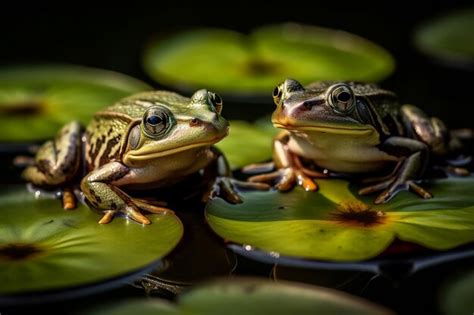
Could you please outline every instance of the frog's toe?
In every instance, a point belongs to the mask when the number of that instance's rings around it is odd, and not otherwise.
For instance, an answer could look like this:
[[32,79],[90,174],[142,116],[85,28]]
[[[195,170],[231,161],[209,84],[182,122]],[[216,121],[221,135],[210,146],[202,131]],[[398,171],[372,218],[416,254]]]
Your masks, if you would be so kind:
[[104,211],[104,215],[102,217],[98,222],[100,224],[106,224],[110,223],[113,219],[117,211],[113,210],[106,210],[108,211]]
[[272,187],[271,186],[265,183],[259,182],[246,182],[234,179],[232,179],[232,184],[236,187],[245,190],[268,190]]
[[295,186],[297,182],[297,178],[295,173],[293,169],[291,168],[287,168],[283,169],[280,169],[278,173],[279,177],[277,184],[275,186],[278,190],[282,191],[286,191],[291,190]]
[[297,177],[297,183],[298,185],[303,187],[306,191],[314,191],[318,190],[318,186],[314,180],[310,177],[306,175],[302,172],[297,172],[296,179]]
[[159,214],[174,213],[174,211],[168,208],[160,206],[155,205],[141,199],[133,198],[132,200],[135,205],[139,208],[147,211],[152,213]]
[[366,195],[383,190],[388,188],[394,181],[393,177],[392,179],[386,180],[376,184],[368,186],[363,188],[358,191],[359,195]]
[[214,185],[211,193],[211,197],[219,196],[225,200],[231,203],[237,204],[238,203],[242,203],[242,200],[234,185],[234,180],[230,178],[226,177],[218,177]]
[[281,191],[287,191],[292,189],[297,184],[297,180],[299,181],[301,178],[301,186],[305,185],[310,188],[312,187],[308,179],[310,180],[314,186],[316,184],[308,177],[301,172],[298,172],[298,178],[296,172],[293,168],[287,167],[289,168],[282,168],[270,173],[252,176],[247,179],[249,182],[256,183],[273,183],[275,188]]
[[280,170],[269,173],[257,175],[252,176],[247,179],[248,182],[255,183],[270,183],[276,180],[281,177],[281,170]]
[[429,199],[433,197],[433,195],[417,184],[412,180],[407,180],[405,181],[396,181],[393,183],[378,196],[374,201],[375,204],[381,204],[386,202],[396,195],[399,191],[406,190],[411,191],[419,196],[424,199]]
[[458,176],[463,177],[470,176],[470,171],[467,169],[462,167],[448,166],[447,168],[446,166],[445,172],[453,176]]
[[144,225],[148,225],[152,223],[151,222],[147,217],[140,213],[141,212],[133,207],[127,207],[125,211],[126,215],[133,220],[139,223]]
[[390,199],[391,199],[394,193],[393,191],[392,193],[390,189],[386,189],[385,191],[380,194],[376,199],[375,197],[374,204],[382,204],[386,202]]
[[[145,216],[136,208],[133,206],[126,206],[124,210],[104,210],[102,218],[97,222],[100,224],[106,224],[110,223],[118,212],[124,213],[126,217],[135,221],[141,224],[148,225],[152,222]],[[150,211],[150,208],[140,207],[147,211],[155,213],[158,213],[154,211]],[[160,209],[159,213],[163,214],[164,211]],[[173,212],[168,209],[165,210]],[[155,210],[157,209],[152,209]]]
[[429,192],[417,184],[413,181],[408,181],[407,183],[409,187],[409,189],[424,199],[429,199],[433,197],[433,195]]
[[62,201],[63,209],[67,210],[71,210],[76,208],[77,206],[77,202],[76,198],[72,189],[67,188],[63,190],[62,195]]
[[276,165],[272,162],[267,162],[269,163],[265,163],[251,164],[243,167],[241,171],[245,174],[258,174],[270,172],[274,170]]

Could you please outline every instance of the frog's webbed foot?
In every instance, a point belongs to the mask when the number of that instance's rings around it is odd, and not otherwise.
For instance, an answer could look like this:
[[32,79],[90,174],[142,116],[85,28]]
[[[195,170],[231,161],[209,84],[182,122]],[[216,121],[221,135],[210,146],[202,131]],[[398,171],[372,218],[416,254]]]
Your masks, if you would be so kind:
[[252,176],[248,178],[248,182],[259,183],[273,183],[275,188],[281,191],[287,191],[292,189],[297,185],[301,186],[307,191],[314,191],[318,189],[317,185],[311,177],[307,175],[307,172],[300,168],[290,167],[282,168],[270,173]]
[[370,186],[360,189],[359,192],[360,195],[365,195],[384,190],[379,195],[374,201],[375,204],[379,204],[384,203],[388,201],[400,191],[405,190],[411,191],[419,196],[424,199],[428,199],[433,197],[432,194],[420,186],[413,180],[401,180],[394,178],[392,178]]
[[218,176],[215,181],[209,193],[204,196],[203,201],[206,201],[211,198],[218,196],[231,203],[237,204],[238,203],[242,203],[242,200],[239,194],[238,190],[269,190],[270,186],[264,183],[250,182],[246,182],[234,179],[234,178],[223,176]]
[[115,216],[119,211],[125,214],[125,216],[141,224],[147,225],[151,223],[151,222],[145,215],[141,213],[140,209],[151,213],[160,214],[175,213],[170,209],[152,204],[140,199],[133,198],[130,200],[131,204],[126,206],[120,210],[107,210],[103,211],[103,217],[97,222],[101,224],[106,224],[112,221]]
[[103,214],[102,218],[97,222],[100,224],[107,224],[111,222],[117,213],[121,212],[122,213],[128,218],[132,219],[138,223],[145,225],[151,224],[151,221],[145,216],[141,213],[139,209],[133,206],[125,206],[125,207],[119,210],[112,209],[110,210],[102,210]]
[[399,191],[404,190],[412,191],[423,199],[433,198],[432,194],[417,184],[415,181],[420,178],[427,163],[428,153],[428,148],[426,144],[414,139],[399,137],[390,137],[382,144],[382,149],[391,155],[399,157],[399,162],[395,168],[394,172],[386,178],[381,178],[382,181],[359,190],[359,195],[366,195],[374,192],[383,191],[374,201],[375,204],[379,204],[384,203],[396,195]]
[[88,174],[81,182],[81,189],[89,205],[98,210],[105,213],[99,223],[104,224],[109,223],[118,212],[122,213],[127,217],[141,224],[149,224],[152,222],[140,211],[143,210],[149,212],[162,214],[168,212],[172,212],[172,210],[168,209],[144,200],[133,198],[127,194],[112,182],[117,182],[129,173],[128,167],[116,161],[104,165]]
[[97,222],[100,224],[106,224],[110,223],[118,212],[121,212],[125,214],[125,216],[141,224],[147,225],[152,223],[151,222],[151,221],[139,211],[140,210],[133,206],[127,206],[120,210],[107,210],[103,211],[104,213],[103,217]]

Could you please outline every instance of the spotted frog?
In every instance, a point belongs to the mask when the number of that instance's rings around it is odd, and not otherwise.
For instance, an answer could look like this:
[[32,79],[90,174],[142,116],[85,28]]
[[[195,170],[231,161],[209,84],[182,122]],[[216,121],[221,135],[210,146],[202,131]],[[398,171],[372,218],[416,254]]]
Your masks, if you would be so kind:
[[[423,111],[412,105],[400,106],[394,93],[384,90],[373,84],[322,81],[312,83],[305,87],[296,80],[288,79],[276,87],[273,93],[276,109],[272,116],[273,125],[284,130],[273,141],[275,172],[255,175],[248,179],[252,182],[273,182],[279,190],[286,191],[299,184],[309,191],[318,189],[315,178],[335,176],[355,176],[362,177],[367,186],[358,191],[362,195],[378,192],[382,192],[375,198],[374,204],[384,203],[402,190],[409,190],[424,198],[432,198],[432,194],[421,186],[418,181],[423,176],[430,160],[443,159],[459,155],[462,150],[462,141],[454,132],[450,132],[439,118],[429,118]],[[447,164],[445,169],[458,175],[469,175],[468,171],[462,167]],[[254,165],[246,168],[248,173],[262,168]],[[383,170],[392,170],[385,176],[379,176]]]
[[[208,173],[214,173],[216,180],[210,191],[215,192],[220,191],[228,201],[237,203],[242,201],[233,186],[239,182],[232,179],[230,170],[224,156],[212,145],[227,136],[229,124],[221,115],[223,104],[221,97],[217,94],[206,90],[199,90],[189,98],[167,91],[143,92],[124,99],[96,114],[85,130],[76,120],[64,126],[59,132],[54,140],[45,142],[37,152],[34,163],[25,169],[22,176],[35,186],[50,189],[60,187],[63,191],[63,208],[75,208],[76,202],[69,189],[74,183],[80,182],[80,188],[88,205],[104,213],[99,223],[104,224],[110,222],[117,213],[121,212],[126,216],[142,224],[150,224],[150,220],[143,214],[141,209],[153,213],[162,213],[171,210],[131,196],[128,191],[163,187],[178,183],[189,176],[201,170]],[[262,188],[266,186],[258,184],[250,187]]]

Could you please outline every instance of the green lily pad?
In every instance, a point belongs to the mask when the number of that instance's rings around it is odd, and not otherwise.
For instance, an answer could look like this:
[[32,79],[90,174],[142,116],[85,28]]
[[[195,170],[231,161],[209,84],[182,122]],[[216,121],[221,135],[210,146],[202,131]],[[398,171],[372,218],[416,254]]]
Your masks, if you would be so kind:
[[159,299],[138,299],[126,301],[116,304],[104,306],[89,313],[94,314],[114,315],[125,314],[187,314],[191,315],[236,314],[254,315],[259,314],[366,314],[393,314],[391,311],[362,299],[341,292],[320,287],[299,284],[288,282],[272,282],[267,280],[246,278],[229,280],[220,280],[196,287],[179,297],[177,305],[175,306]]
[[262,162],[272,157],[272,151],[271,142],[273,137],[277,134],[278,130],[272,127],[271,129],[265,128],[257,124],[250,123],[243,121],[231,121],[230,126],[229,135],[217,144],[217,146],[225,155],[232,169],[237,169],[249,164],[257,162]]
[[242,192],[243,204],[231,205],[218,197],[207,205],[206,216],[212,229],[225,240],[250,246],[279,255],[303,258],[339,261],[356,261],[369,259],[378,255],[386,249],[396,238],[421,245],[434,250],[447,250],[474,241],[474,198],[471,193],[474,189],[474,177],[435,180],[429,187],[436,198],[425,200],[421,199],[409,192],[401,192],[388,203],[381,205],[373,205],[373,196],[359,197],[347,181],[334,179],[318,180],[321,189],[317,192],[307,192],[298,188],[288,193],[281,193],[277,191],[261,192]]
[[295,24],[283,24],[261,27],[248,36],[225,29],[202,29],[189,31],[167,39],[153,42],[145,53],[144,60],[145,70],[160,83],[182,89],[191,90],[204,86],[225,94],[263,94],[268,95],[278,83],[289,77],[297,77],[304,84],[317,80],[342,80],[377,81],[389,75],[394,70],[394,62],[389,53],[379,46],[363,38],[346,32],[318,27]]
[[76,119],[86,124],[97,110],[107,106],[124,97],[137,92],[151,89],[148,85],[137,80],[121,74],[109,71],[75,66],[43,65],[45,66],[24,66],[4,68],[0,69],[0,141],[32,141],[41,140],[53,136],[63,124]]
[[474,301],[472,297],[474,290],[474,270],[470,270],[452,280],[448,283],[445,286],[442,290],[440,297],[440,306],[444,314],[448,315],[467,314],[471,314],[474,307]]
[[444,60],[464,64],[474,64],[474,31],[474,7],[455,11],[427,22],[418,28],[414,38],[416,46],[425,53]]
[[107,225],[101,225],[97,223],[101,216],[82,205],[72,211],[63,210],[58,200],[42,198],[36,200],[33,194],[22,188],[13,188],[0,191],[0,280],[0,296],[29,292],[39,292],[52,289],[63,289],[92,284],[136,272],[155,264],[175,247],[182,237],[183,229],[180,221],[174,214],[156,215],[149,216],[153,223],[148,226],[143,226],[122,218],[117,218]]

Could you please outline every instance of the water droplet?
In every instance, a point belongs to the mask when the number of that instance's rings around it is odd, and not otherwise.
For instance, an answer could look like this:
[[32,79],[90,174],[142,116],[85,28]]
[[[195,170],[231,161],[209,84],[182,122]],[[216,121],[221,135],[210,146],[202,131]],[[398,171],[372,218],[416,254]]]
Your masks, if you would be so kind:
[[281,255],[277,252],[272,251],[268,253],[270,254],[269,255],[275,258],[279,258],[280,256]]

